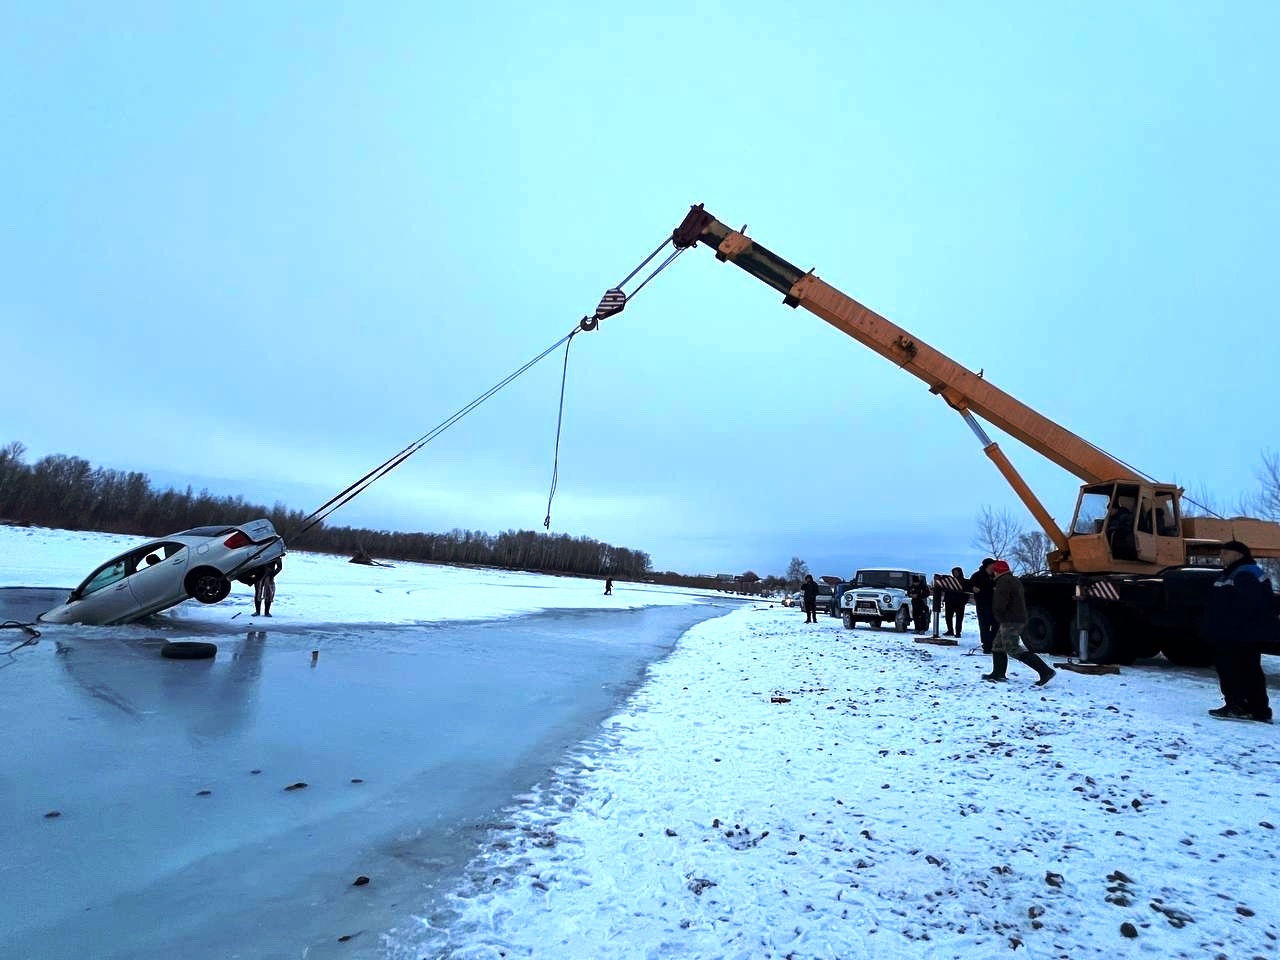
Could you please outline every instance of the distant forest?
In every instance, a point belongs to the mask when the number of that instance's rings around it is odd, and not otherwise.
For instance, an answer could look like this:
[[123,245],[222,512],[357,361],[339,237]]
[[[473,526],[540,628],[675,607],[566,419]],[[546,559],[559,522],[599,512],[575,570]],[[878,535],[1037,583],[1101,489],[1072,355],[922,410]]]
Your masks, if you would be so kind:
[[[25,444],[12,442],[0,449],[0,518],[7,522],[70,529],[161,537],[180,530],[215,524],[235,524],[266,516],[292,549],[290,535],[299,529],[307,515],[278,503],[271,508],[246,502],[242,497],[216,497],[205,491],[153,490],[147,474],[95,467],[83,458],[54,454],[27,465]],[[650,579],[650,555],[586,538],[512,530],[497,535],[457,529],[447,533],[407,533],[318,525],[307,532],[299,546],[307,550],[353,556],[359,554],[394,560],[501,567],[511,569],[628,579]]]

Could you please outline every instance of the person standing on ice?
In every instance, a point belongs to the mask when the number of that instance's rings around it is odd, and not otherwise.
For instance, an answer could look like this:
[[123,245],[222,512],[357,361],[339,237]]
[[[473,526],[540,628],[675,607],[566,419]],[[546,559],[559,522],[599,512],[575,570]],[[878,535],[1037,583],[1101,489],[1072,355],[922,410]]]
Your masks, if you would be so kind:
[[946,589],[943,594],[946,628],[945,636],[956,637],[961,637],[964,611],[967,601],[967,593],[968,583],[960,567],[953,567],[951,572],[958,585],[958,589]]
[[1271,583],[1254,560],[1250,548],[1242,542],[1234,540],[1224,544],[1220,553],[1225,570],[1209,592],[1201,624],[1202,635],[1212,643],[1220,687],[1225,702],[1222,707],[1209,710],[1210,715],[1219,719],[1249,719],[1270,724],[1272,717],[1261,660],[1262,644],[1275,639],[1280,630]]
[[254,583],[254,615],[272,616],[271,607],[276,595],[275,577],[282,568],[282,563],[279,558],[261,569]]
[[993,580],[989,566],[994,563],[994,558],[983,558],[979,567],[970,577],[970,589],[974,598],[975,611],[978,622],[981,647],[984,654],[991,653],[996,627],[994,616],[992,612],[993,592]]
[[811,574],[805,574],[801,588],[803,596],[803,607],[806,617],[805,623],[817,623],[816,606],[817,596],[819,589]]
[[613,582],[612,578],[607,578],[605,583],[604,590],[604,595],[608,596],[612,594],[613,588]]
[[1004,682],[1010,655],[1035,670],[1039,675],[1035,685],[1044,686],[1056,675],[1056,671],[1048,666],[1037,654],[1025,650],[1021,644],[1021,634],[1027,620],[1027,612],[1022,584],[1011,572],[1009,564],[1002,560],[994,560],[989,568],[994,579],[992,590],[992,611],[999,628],[992,644],[992,672],[981,676],[985,681]]
[[923,576],[913,577],[908,592],[911,604],[912,617],[917,633],[925,633],[928,628],[929,606],[929,588]]

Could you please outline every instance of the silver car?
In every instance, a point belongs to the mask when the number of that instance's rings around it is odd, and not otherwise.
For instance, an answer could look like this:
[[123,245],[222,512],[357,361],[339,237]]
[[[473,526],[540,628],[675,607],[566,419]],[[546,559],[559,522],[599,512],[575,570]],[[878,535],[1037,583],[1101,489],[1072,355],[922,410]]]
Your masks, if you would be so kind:
[[210,526],[183,531],[162,539],[150,541],[112,558],[91,573],[69,596],[65,603],[39,616],[43,622],[109,625],[128,623],[177,605],[190,597],[208,605],[223,600],[230,592],[232,579],[252,584],[266,568],[275,565],[277,571],[286,547],[269,520],[261,519],[240,525]]

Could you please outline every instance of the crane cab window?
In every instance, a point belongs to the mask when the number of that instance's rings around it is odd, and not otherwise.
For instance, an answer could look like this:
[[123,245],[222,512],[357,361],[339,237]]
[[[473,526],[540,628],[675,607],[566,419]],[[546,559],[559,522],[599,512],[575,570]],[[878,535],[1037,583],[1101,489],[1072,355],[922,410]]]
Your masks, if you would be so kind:
[[1082,493],[1072,528],[1072,534],[1102,534],[1104,521],[1110,504],[1111,491],[1109,487],[1102,490],[1088,489]]
[[1157,494],[1155,501],[1154,515],[1156,535],[1162,537],[1177,537],[1181,535],[1179,519],[1174,497],[1166,494]]

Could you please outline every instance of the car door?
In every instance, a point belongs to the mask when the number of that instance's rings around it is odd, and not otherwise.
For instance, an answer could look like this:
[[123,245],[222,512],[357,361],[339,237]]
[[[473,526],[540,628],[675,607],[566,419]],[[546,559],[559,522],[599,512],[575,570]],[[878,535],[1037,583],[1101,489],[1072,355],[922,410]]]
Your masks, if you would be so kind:
[[120,557],[106,563],[92,573],[73,595],[77,610],[76,615],[80,622],[92,624],[110,624],[127,617],[135,611],[136,603],[128,582],[128,557]]
[[[186,595],[184,583],[189,553],[184,544],[177,542],[153,544],[139,560],[137,572],[127,579],[137,606],[137,611],[139,615],[164,609],[181,601]],[[147,563],[148,557],[156,557],[157,563]]]

